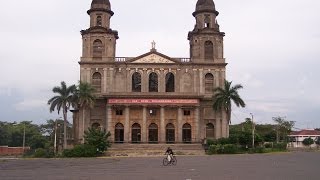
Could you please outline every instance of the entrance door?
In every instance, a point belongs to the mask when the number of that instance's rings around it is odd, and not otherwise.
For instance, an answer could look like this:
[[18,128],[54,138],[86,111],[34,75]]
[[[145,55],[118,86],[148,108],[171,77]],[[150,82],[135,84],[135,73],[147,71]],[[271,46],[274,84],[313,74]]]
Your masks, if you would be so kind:
[[183,130],[182,133],[183,142],[186,143],[191,143],[191,125],[187,123],[185,125],[184,123],[182,130]]
[[116,124],[115,129],[115,143],[123,143],[124,141],[124,127],[121,123],[117,123],[119,124]]
[[175,128],[173,124],[169,123],[168,125],[167,123],[166,130],[166,143],[174,143],[175,141]]
[[141,141],[141,126],[137,123],[136,123],[132,125],[132,143],[140,143]]
[[214,139],[214,125],[212,123],[208,123],[206,126],[206,138],[209,139]]
[[149,136],[148,140],[149,138],[149,143],[158,143],[158,126],[156,124],[152,123],[151,125],[150,123],[149,130]]

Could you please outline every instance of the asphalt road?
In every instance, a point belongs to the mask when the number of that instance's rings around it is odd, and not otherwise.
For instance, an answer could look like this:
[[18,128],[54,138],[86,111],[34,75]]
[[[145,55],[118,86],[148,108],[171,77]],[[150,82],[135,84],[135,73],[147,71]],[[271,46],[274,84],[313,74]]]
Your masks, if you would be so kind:
[[3,180],[320,180],[320,152],[299,152],[295,153],[263,154],[248,155],[250,154],[240,155],[189,156],[177,156],[178,164],[175,166],[163,166],[162,161],[163,157],[114,158],[99,158],[77,159],[0,159],[0,179]]

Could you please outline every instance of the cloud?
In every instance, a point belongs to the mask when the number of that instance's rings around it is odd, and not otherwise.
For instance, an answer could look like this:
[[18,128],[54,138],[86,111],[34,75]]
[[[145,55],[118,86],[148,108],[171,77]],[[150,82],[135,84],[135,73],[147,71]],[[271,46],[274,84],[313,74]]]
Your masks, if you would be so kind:
[[26,99],[16,104],[14,104],[14,108],[18,111],[28,111],[41,108],[41,109],[45,107],[47,107],[47,100],[33,99]]

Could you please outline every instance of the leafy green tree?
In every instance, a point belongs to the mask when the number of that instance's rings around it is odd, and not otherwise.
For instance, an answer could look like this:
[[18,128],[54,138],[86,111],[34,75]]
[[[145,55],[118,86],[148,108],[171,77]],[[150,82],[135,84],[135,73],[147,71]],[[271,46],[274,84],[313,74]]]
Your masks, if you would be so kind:
[[277,134],[276,135],[277,138],[276,139],[277,143],[279,143],[281,134],[282,134],[282,139],[285,141],[287,141],[287,136],[291,131],[295,124],[295,122],[293,121],[286,121],[284,117],[283,117],[277,116],[279,117],[272,117],[273,121],[277,123],[276,130]]
[[77,109],[81,109],[82,111],[82,122],[83,132],[84,130],[85,114],[85,110],[88,108],[92,109],[94,106],[95,102],[95,98],[94,94],[95,90],[92,86],[92,85],[86,82],[82,82],[80,81],[78,86],[77,87],[77,91],[75,92],[74,101],[74,107]]
[[62,109],[63,114],[64,124],[64,150],[67,146],[67,113],[71,106],[74,102],[74,94],[76,90],[76,86],[75,85],[67,86],[65,82],[63,81],[62,80],[60,88],[59,86],[54,87],[52,90],[56,95],[50,99],[49,98],[48,105],[50,105],[50,112],[52,112],[56,109],[58,111],[58,115]]
[[313,139],[309,137],[310,138],[305,138],[302,143],[306,146],[310,146],[310,145],[314,144],[314,140]]
[[226,79],[224,83],[224,88],[219,87],[214,89],[213,102],[213,107],[215,111],[223,110],[227,115],[227,119],[230,124],[231,117],[232,103],[232,102],[238,107],[245,107],[245,102],[243,101],[238,93],[238,90],[243,88],[243,86],[239,84],[234,85],[236,86],[231,86],[232,82],[233,81],[229,82]]
[[88,130],[84,132],[85,134],[84,133],[85,144],[87,144],[95,147],[96,148],[98,153],[102,153],[107,150],[108,147],[110,147],[110,142],[108,141],[108,137],[110,137],[110,132],[107,133],[105,130],[102,130],[98,128],[88,128]]

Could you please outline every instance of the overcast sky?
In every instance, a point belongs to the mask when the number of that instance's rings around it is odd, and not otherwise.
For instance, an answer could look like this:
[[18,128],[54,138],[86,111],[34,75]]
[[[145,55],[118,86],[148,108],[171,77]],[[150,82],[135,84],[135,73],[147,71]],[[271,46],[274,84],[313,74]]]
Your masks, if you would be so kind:
[[[319,0],[241,0],[215,0],[216,8],[220,13],[218,19],[220,30],[226,33],[224,44],[227,67],[227,79],[235,84],[241,84],[245,87],[238,92],[247,104],[247,108],[234,108],[232,124],[241,122],[253,112],[255,121],[259,123],[272,123],[272,116],[285,116],[287,120],[296,121],[296,128],[320,128],[320,86],[318,77],[320,77],[320,25]],[[90,7],[91,0],[30,0],[26,1],[2,1],[0,9],[0,31],[1,35],[0,46],[0,121],[14,121],[31,120],[35,123],[45,123],[47,119],[62,117],[55,112],[50,115],[47,103],[48,99],[53,96],[52,88],[64,80],[68,85],[76,84],[79,79],[79,66],[78,62],[81,55],[81,39],[80,30],[88,28],[89,24],[89,16],[85,13]],[[196,21],[192,15],[195,9],[196,0],[110,0],[114,15],[111,20],[111,28],[119,32],[116,56],[120,57],[133,56],[138,56],[149,51],[151,47],[151,41],[155,40],[158,51],[171,57],[189,57],[189,43],[186,36],[193,28]]]

